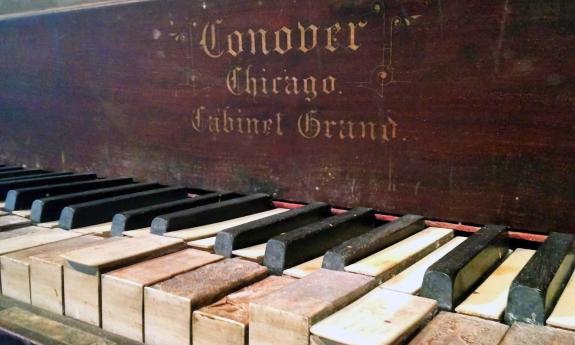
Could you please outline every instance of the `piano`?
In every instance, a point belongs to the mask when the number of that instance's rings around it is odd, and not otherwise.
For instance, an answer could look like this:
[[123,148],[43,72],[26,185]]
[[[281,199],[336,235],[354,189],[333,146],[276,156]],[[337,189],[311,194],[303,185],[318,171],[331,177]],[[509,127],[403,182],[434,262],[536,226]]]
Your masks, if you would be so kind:
[[258,1],[254,0],[91,0],[42,2],[0,2],[0,344],[296,345],[433,344],[496,345],[575,344],[575,235],[572,213],[575,207],[575,161],[573,109],[575,64],[573,60],[575,5],[569,1],[301,0]]

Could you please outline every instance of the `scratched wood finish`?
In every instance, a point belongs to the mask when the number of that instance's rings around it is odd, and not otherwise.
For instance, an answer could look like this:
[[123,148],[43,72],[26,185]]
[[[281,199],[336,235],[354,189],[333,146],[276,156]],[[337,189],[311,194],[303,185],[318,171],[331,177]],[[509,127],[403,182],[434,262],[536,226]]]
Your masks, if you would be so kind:
[[[575,5],[572,1],[482,0],[450,1],[294,0],[267,1],[230,0],[204,1],[137,1],[122,5],[0,21],[0,96],[0,160],[52,169],[94,171],[103,176],[128,176],[237,192],[264,191],[286,199],[302,201],[325,200],[344,207],[360,205],[395,213],[415,213],[438,218],[479,223],[497,223],[541,231],[573,231],[570,210],[575,209],[575,150],[573,145],[572,104],[575,93],[575,62],[573,58]],[[246,72],[249,65],[251,77],[268,79],[267,89],[247,92],[244,78],[226,88],[226,75]],[[300,83],[285,90],[285,78],[294,77]],[[268,34],[265,49],[259,40],[261,27]],[[258,133],[248,125],[248,119],[259,120]],[[302,46],[298,22],[308,35]],[[255,55],[251,51],[249,29],[255,37]],[[211,24],[216,25],[217,42],[211,41]],[[313,29],[317,26],[317,47],[313,48]],[[243,37],[243,52],[239,52],[238,37]],[[207,34],[204,46],[200,45],[204,28]],[[291,29],[291,50],[286,42]],[[227,34],[233,47],[227,51]],[[280,77],[275,90],[270,83]],[[234,117],[234,128],[229,127],[229,118]],[[374,141],[369,122],[374,123]],[[275,44],[276,31],[281,44]]]

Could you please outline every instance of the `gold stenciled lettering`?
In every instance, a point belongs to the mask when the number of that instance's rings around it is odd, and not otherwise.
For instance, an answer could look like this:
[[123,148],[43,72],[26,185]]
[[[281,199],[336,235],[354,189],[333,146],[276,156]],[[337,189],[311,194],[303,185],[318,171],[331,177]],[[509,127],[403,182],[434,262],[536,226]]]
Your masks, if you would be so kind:
[[220,25],[224,20],[219,19],[212,23],[207,23],[204,27],[202,33],[202,37],[200,42],[200,46],[201,46],[206,55],[212,58],[218,58],[225,54],[221,51],[217,52],[215,51],[217,46],[218,38],[216,30],[216,25]]
[[298,134],[306,139],[317,139],[323,137],[327,139],[348,140],[352,141],[359,140],[377,141],[385,143],[389,142],[397,138],[397,132],[398,124],[389,116],[379,124],[372,121],[356,121],[328,119],[320,119],[317,110],[311,110],[301,114],[298,118],[297,123]]
[[[284,54],[293,48],[292,46],[291,37],[291,30],[284,26],[275,32],[275,44],[274,51],[282,55]],[[282,41],[284,41],[283,46],[282,45]]]
[[[268,77],[253,75],[251,64],[245,68],[238,66],[233,67],[228,73],[226,77],[226,85],[227,89],[231,94],[236,96],[249,95],[256,97],[269,94],[278,95],[283,94],[291,96],[297,96],[302,95],[305,100],[309,102],[317,98],[319,94],[328,95],[337,90],[337,80],[334,76],[329,76],[319,79],[314,76],[307,76],[303,78],[287,75],[287,71],[283,76]],[[318,85],[320,81],[322,85]]]
[[297,23],[297,29],[284,26],[272,32],[262,28],[250,28],[245,31],[234,30],[226,34],[223,40],[228,47],[223,48],[220,42],[222,38],[217,28],[223,24],[222,18],[204,25],[201,36],[200,45],[205,54],[212,58],[220,58],[225,54],[235,57],[247,52],[256,55],[261,54],[267,56],[273,51],[281,56],[295,49],[301,53],[306,54],[317,49],[324,49],[333,53],[340,48],[338,35],[346,35],[348,39],[347,46],[351,51],[357,51],[361,46],[358,39],[359,31],[367,26],[368,21],[349,22],[343,26],[338,22],[322,29],[320,34],[320,27],[314,24],[304,25],[300,22]]
[[359,21],[357,24],[352,22],[349,22],[348,24],[350,32],[349,37],[349,43],[348,47],[353,50],[355,51],[359,49],[360,45],[356,43],[356,30],[359,26],[359,28],[363,28],[367,25],[367,21]]
[[325,29],[327,34],[327,38],[326,49],[330,51],[330,52],[334,52],[337,50],[337,46],[334,44],[337,44],[337,40],[336,36],[341,30],[341,26],[339,23],[335,23],[335,24]]
[[[314,49],[317,45],[317,34],[318,28],[317,26],[312,24],[306,27],[304,27],[299,21],[298,23],[298,28],[300,32],[300,45],[299,50],[304,53],[306,53]],[[308,30],[310,33],[311,31],[311,44],[308,48],[307,42],[307,38],[306,40]]]

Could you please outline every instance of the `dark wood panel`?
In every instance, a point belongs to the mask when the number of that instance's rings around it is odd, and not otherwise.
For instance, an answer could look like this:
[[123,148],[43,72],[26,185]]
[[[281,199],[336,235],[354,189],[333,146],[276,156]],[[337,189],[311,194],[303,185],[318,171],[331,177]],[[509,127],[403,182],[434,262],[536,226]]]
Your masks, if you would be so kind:
[[[574,232],[569,215],[575,206],[574,121],[575,77],[575,5],[569,0],[371,1],[355,0],[295,1],[180,1],[141,2],[103,8],[0,21],[0,160],[18,162],[49,169],[74,169],[108,175],[126,175],[215,189],[273,193],[276,197],[299,201],[323,201],[344,207],[365,206],[392,213],[414,213],[436,218],[477,223],[499,223],[530,230]],[[228,87],[226,81],[237,67],[267,81],[266,95],[260,86],[257,93]],[[258,39],[251,54],[250,28],[259,40],[259,29],[266,30],[266,51]],[[285,92],[285,76],[297,78],[298,95],[294,95],[293,85]],[[224,108],[234,120],[234,129],[224,128]],[[313,25],[317,27],[317,47],[305,53],[313,44]],[[304,49],[298,24],[307,29]],[[283,54],[289,29],[292,48]],[[277,77],[279,85],[275,94],[270,80]],[[215,25],[216,41],[211,38],[211,24]],[[240,34],[244,52],[237,53]],[[312,77],[316,79],[316,95],[312,91]],[[329,27],[337,42],[327,38]],[[355,27],[353,42],[349,22]],[[233,47],[228,52],[228,33]],[[280,45],[274,50],[277,33]],[[370,136],[373,122],[375,140]]]

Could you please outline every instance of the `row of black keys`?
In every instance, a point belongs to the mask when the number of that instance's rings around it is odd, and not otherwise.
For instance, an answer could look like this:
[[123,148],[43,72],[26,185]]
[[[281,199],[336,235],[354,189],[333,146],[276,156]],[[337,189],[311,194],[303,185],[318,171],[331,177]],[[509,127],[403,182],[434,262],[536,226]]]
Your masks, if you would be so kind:
[[[31,221],[38,223],[59,220],[59,226],[64,229],[73,229],[112,221],[112,234],[119,237],[125,231],[151,227],[151,233],[159,234],[223,221],[269,210],[274,208],[271,197],[265,194],[245,195],[234,193],[209,192],[193,198],[188,197],[190,190],[183,187],[170,187],[155,183],[139,183],[130,178],[100,179],[94,174],[76,174],[69,172],[55,172],[0,166],[0,201],[5,201],[5,211],[31,209]],[[230,258],[233,250],[267,242],[264,263],[272,273],[281,274],[283,270],[324,254],[323,268],[343,270],[345,266],[368,256],[416,233],[426,227],[423,216],[407,215],[395,221],[381,225],[375,218],[373,209],[357,208],[333,217],[330,206],[324,203],[313,203],[303,207],[235,227],[217,234],[215,252]],[[428,269],[420,294],[437,300],[441,309],[451,310],[491,272],[505,257],[509,249],[504,226],[487,225],[470,237],[458,247]],[[513,282],[509,298],[508,323],[518,320],[542,324],[554,306],[575,266],[572,248],[575,236],[552,232],[547,240]]]

